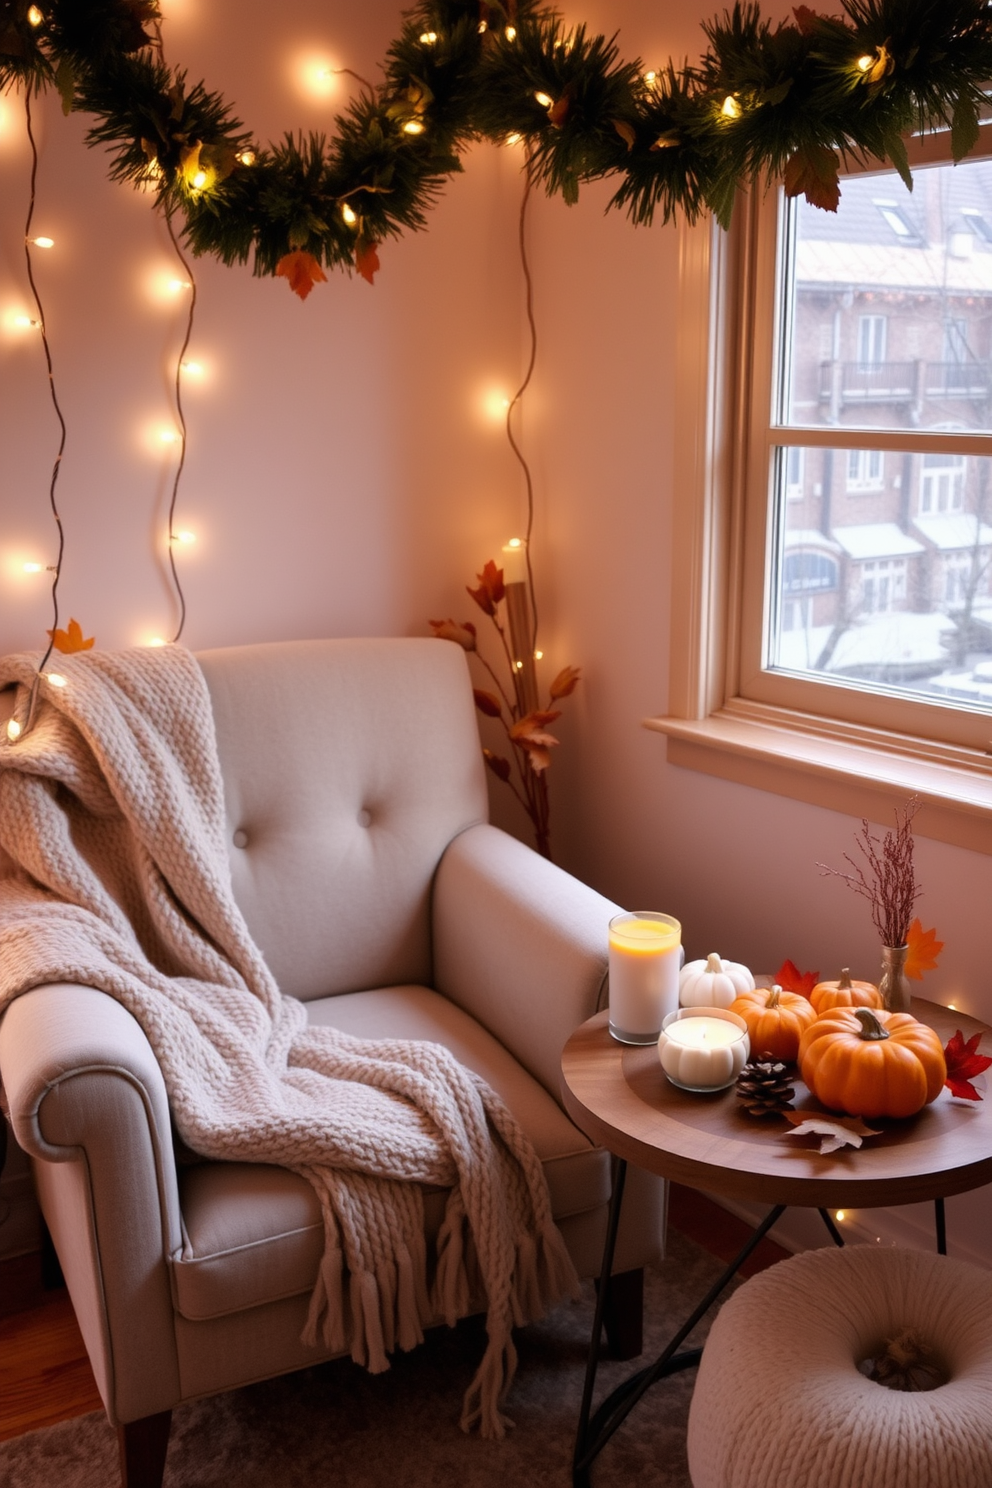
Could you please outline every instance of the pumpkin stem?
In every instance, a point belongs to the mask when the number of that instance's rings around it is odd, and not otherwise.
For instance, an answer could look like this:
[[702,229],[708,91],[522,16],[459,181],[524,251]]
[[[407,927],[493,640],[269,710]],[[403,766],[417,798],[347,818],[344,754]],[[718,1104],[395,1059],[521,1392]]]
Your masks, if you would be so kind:
[[851,990],[850,968],[843,968],[840,979],[838,983],[838,990]]
[[783,989],[779,984],[774,984],[770,990],[768,999],[766,1005],[767,1008],[772,1009],[778,1007],[780,1002],[780,995]]
[[723,969],[721,957],[716,953],[710,953],[707,958],[706,971],[715,974],[721,973]]
[[890,1038],[889,1032],[884,1028],[874,1012],[866,1008],[856,1008],[852,1010],[862,1026],[862,1030],[859,1036],[862,1040],[879,1041]]

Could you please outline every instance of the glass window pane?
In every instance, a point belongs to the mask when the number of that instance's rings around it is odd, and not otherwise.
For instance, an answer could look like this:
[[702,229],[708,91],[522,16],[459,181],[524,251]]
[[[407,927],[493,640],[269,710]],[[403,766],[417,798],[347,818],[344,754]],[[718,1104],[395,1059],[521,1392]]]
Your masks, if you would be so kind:
[[[769,668],[949,701],[992,712],[992,458],[806,447],[797,461],[794,450],[780,447],[775,455],[775,559],[772,586]],[[864,485],[852,480],[852,472],[864,477]]]
[[791,272],[787,275],[782,409],[786,424],[990,431],[992,424],[992,161],[976,160],[960,164],[918,169],[911,195],[895,173],[844,178],[838,213],[825,212],[802,201],[794,203],[790,236]]

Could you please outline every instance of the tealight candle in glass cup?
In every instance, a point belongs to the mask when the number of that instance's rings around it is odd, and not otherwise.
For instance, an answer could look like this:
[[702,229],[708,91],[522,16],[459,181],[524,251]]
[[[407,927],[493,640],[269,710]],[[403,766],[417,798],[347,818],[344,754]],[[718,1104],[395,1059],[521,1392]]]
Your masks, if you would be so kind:
[[679,996],[679,974],[682,957],[680,923],[668,914],[647,911],[617,915],[609,923],[609,1027],[613,1038],[628,1044],[643,1045],[655,1043],[667,1014],[677,1009]]
[[666,1016],[658,1042],[659,1060],[669,1081],[683,1090],[704,1093],[719,1091],[735,1083],[749,1058],[750,1046],[746,1023],[743,1018],[723,1008],[689,1007]]

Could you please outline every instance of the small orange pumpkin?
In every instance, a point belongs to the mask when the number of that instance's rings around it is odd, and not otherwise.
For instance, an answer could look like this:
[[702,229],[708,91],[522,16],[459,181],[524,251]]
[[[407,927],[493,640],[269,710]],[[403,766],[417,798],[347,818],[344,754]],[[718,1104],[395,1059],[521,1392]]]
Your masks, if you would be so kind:
[[884,1006],[882,998],[875,984],[863,981],[852,981],[849,969],[844,967],[838,980],[820,982],[811,991],[810,1000],[817,1014],[823,1014],[837,1007],[848,1007],[865,1006],[871,1008],[880,1008]]
[[814,1095],[829,1108],[862,1117],[909,1117],[937,1098],[946,1080],[946,1065],[940,1040],[935,1032],[908,1014],[861,1008],[838,1008],[819,1017],[803,1034],[798,1056],[802,1077]]
[[803,1031],[814,1023],[816,1014],[810,1002],[802,995],[787,991],[776,983],[773,987],[756,988],[739,996],[733,1003],[730,1010],[743,1018],[747,1025],[752,1053],[756,1058],[768,1052],[774,1059],[789,1062],[796,1060]]

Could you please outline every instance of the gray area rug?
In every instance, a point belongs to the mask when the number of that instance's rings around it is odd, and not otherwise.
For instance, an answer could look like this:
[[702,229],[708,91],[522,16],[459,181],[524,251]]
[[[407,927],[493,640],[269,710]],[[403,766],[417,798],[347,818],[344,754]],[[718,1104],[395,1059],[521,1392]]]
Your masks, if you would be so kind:
[[[570,1488],[572,1451],[594,1300],[591,1285],[578,1303],[561,1305],[543,1322],[518,1332],[520,1365],[507,1407],[516,1427],[502,1443],[463,1436],[457,1425],[462,1395],[480,1356],[484,1336],[480,1320],[470,1320],[453,1330],[436,1329],[418,1351],[396,1357],[389,1373],[372,1377],[346,1359],[182,1407],[174,1414],[164,1488],[419,1488]],[[603,1452],[593,1469],[593,1488],[690,1488],[685,1452],[686,1419],[696,1371],[691,1370],[655,1385]],[[0,1444],[1,1488],[114,1488],[118,1481],[115,1436],[102,1414],[92,1414]],[[667,1262],[647,1277],[646,1350],[642,1360],[601,1365],[596,1398],[658,1353],[722,1269],[714,1258],[671,1231]],[[706,1331],[705,1321],[691,1341],[700,1342]]]

